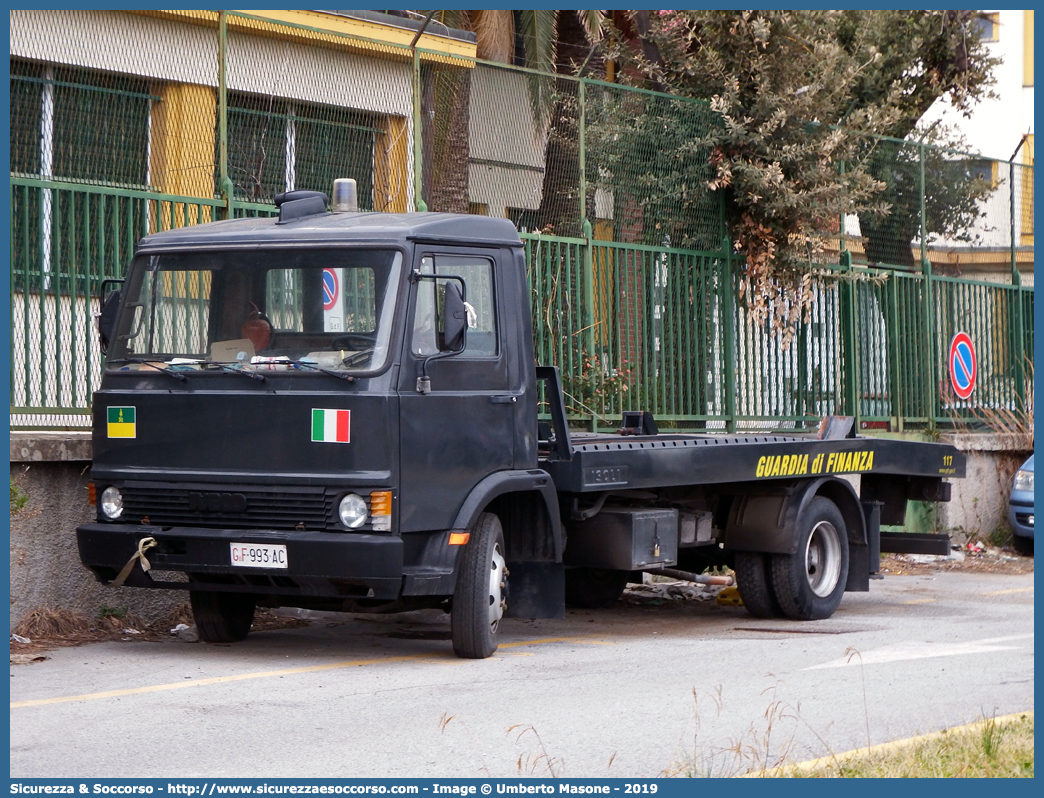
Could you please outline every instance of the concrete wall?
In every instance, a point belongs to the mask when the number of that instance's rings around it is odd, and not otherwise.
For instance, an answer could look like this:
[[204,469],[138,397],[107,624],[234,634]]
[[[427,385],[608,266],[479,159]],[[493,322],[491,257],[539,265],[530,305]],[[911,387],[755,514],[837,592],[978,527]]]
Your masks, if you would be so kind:
[[87,487],[90,462],[90,432],[28,433],[11,432],[11,476],[28,496],[27,506],[11,517],[10,546],[10,621],[12,630],[29,611],[39,607],[75,609],[94,617],[102,606],[126,608],[129,612],[153,621],[163,617],[188,599],[187,592],[107,587],[96,581],[92,573],[80,563],[74,530],[79,524],[94,520],[94,509],[87,502]]
[[996,529],[1011,529],[1007,519],[1008,499],[1014,474],[1032,452],[1033,439],[1021,435],[978,433],[942,435],[942,442],[950,443],[967,454],[967,470],[965,479],[953,481],[952,502],[939,505],[938,524],[940,531],[948,531],[955,543],[983,541]]

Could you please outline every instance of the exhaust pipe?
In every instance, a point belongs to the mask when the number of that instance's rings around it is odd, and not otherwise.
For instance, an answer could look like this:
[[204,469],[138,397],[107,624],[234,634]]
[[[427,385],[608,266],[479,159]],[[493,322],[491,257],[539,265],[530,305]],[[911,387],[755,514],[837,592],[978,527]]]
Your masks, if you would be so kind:
[[730,586],[734,584],[733,578],[729,576],[713,575],[703,575],[681,570],[669,568],[664,568],[660,569],[645,571],[648,573],[700,584],[722,586]]

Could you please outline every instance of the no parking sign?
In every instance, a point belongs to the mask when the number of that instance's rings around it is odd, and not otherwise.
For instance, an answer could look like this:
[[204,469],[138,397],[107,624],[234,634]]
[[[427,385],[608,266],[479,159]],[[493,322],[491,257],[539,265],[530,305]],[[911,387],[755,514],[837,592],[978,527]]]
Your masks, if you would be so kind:
[[967,399],[972,393],[975,387],[977,370],[977,358],[973,344],[968,334],[964,332],[958,332],[951,341],[948,360],[951,383],[956,395],[961,399]]
[[329,311],[333,310],[337,303],[339,291],[339,281],[335,270],[327,268],[323,272],[323,296],[324,310]]

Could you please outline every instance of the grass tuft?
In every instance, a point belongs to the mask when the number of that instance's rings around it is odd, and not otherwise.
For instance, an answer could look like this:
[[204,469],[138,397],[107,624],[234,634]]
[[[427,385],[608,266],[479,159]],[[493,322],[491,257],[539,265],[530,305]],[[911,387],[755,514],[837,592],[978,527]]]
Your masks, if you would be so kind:
[[785,766],[774,771],[756,775],[792,778],[1034,778],[1034,722],[1032,713],[1025,713],[1000,722],[994,717],[974,726],[955,729],[928,736],[909,745],[893,747],[864,754],[857,752],[826,760],[811,767]]

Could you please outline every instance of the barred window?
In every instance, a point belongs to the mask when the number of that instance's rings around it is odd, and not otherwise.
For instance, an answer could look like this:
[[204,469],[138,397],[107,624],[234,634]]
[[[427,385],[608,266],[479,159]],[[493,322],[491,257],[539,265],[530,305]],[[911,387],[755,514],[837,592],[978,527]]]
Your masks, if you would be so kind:
[[228,153],[229,175],[234,184],[236,198],[256,202],[271,202],[274,195],[290,190],[310,189],[330,193],[334,179],[341,177],[355,178],[358,186],[360,210],[372,210],[373,203],[374,146],[378,120],[374,115],[350,109],[306,104],[277,98],[230,92],[228,118]]
[[57,179],[145,188],[148,183],[148,147],[150,102],[160,99],[149,94],[147,82],[142,79],[72,67],[42,64],[11,59],[11,139],[10,168],[12,173],[50,177]]

